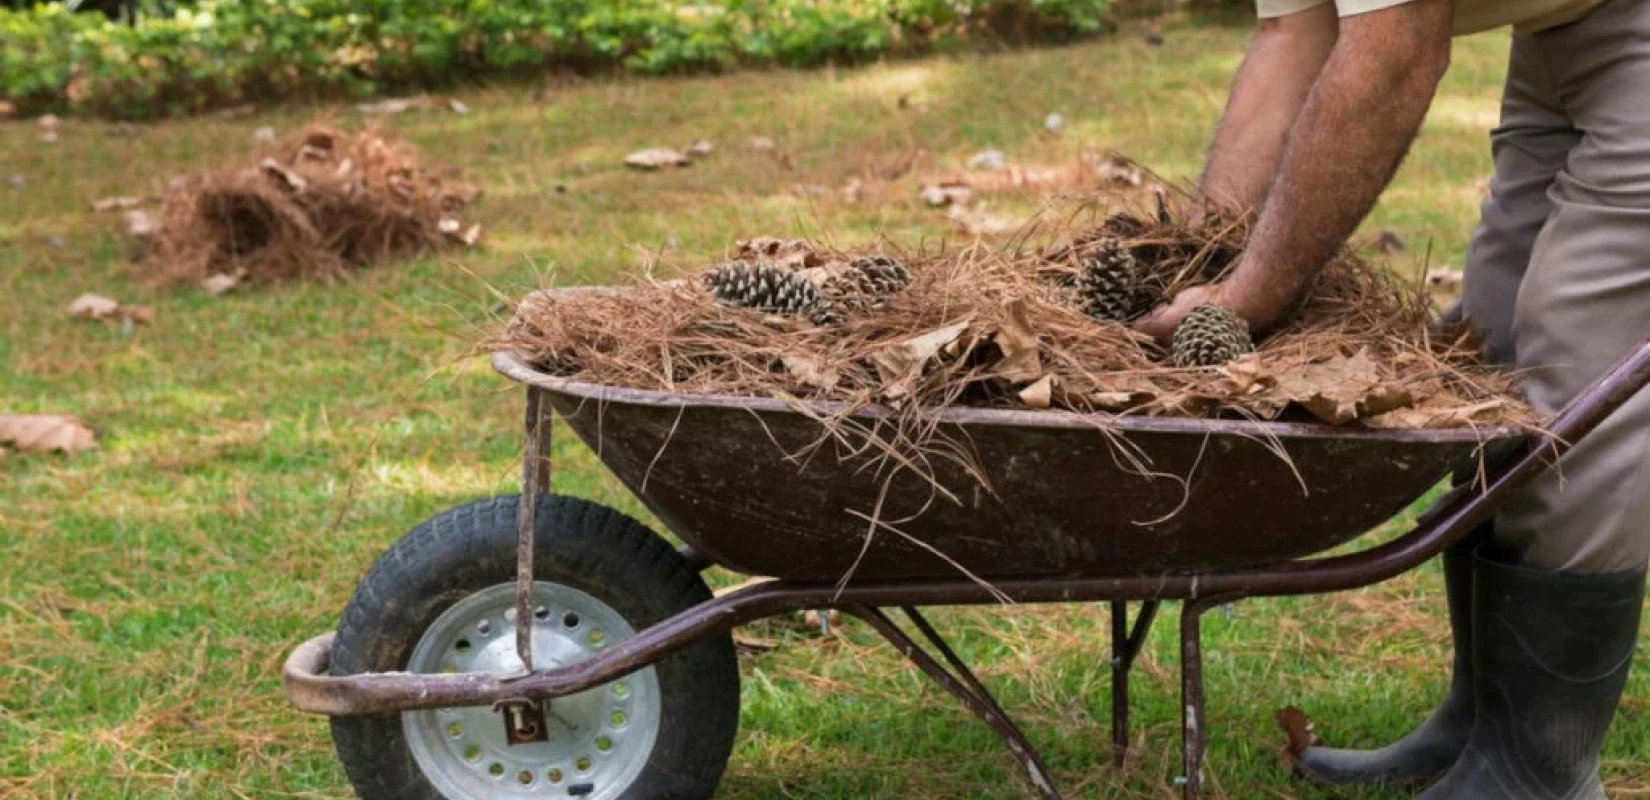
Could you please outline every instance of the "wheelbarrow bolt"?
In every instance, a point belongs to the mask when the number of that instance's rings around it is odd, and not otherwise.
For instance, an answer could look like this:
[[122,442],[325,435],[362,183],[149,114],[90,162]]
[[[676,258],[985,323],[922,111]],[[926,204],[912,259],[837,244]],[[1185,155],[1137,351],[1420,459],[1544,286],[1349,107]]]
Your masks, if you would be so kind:
[[495,705],[494,710],[502,713],[505,727],[507,742],[512,745],[548,741],[549,735],[542,704],[531,701],[505,701]]

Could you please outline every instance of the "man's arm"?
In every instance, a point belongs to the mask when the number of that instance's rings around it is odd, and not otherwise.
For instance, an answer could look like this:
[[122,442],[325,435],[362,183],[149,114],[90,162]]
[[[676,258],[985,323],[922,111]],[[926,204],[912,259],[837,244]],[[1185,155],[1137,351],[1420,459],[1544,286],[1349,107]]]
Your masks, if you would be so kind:
[[1191,289],[1138,325],[1141,330],[1166,341],[1181,319],[1198,305],[1217,304],[1233,309],[1258,328],[1268,327],[1291,306],[1322,267],[1368,213],[1391,178],[1413,140],[1448,63],[1453,9],[1452,0],[1415,0],[1406,4],[1341,19],[1339,38],[1290,133],[1279,167],[1240,262],[1224,285]]
[[1200,195],[1231,212],[1245,213],[1258,207],[1275,172],[1288,135],[1335,43],[1338,26],[1334,3],[1327,2],[1285,17],[1260,20],[1236,77],[1199,182]]

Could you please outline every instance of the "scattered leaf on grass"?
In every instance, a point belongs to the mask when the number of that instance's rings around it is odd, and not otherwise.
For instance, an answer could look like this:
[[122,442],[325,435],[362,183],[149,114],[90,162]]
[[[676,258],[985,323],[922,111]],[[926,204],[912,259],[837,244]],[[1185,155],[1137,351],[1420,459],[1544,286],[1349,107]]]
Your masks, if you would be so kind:
[[947,212],[948,218],[965,232],[977,236],[983,236],[999,234],[1014,230],[1020,225],[1014,218],[989,213],[982,204],[971,208],[960,205],[953,205]]
[[848,181],[841,190],[844,200],[851,203],[858,203],[863,199],[864,189],[864,182],[856,178]]
[[234,273],[219,273],[211,275],[201,282],[201,288],[212,296],[221,296],[233,289],[242,282],[245,277],[244,271],[238,271]]
[[1319,743],[1318,737],[1314,734],[1312,720],[1300,709],[1293,706],[1287,706],[1276,711],[1275,718],[1285,737],[1285,744],[1282,752],[1287,759],[1292,760],[1307,749]]
[[95,433],[76,417],[63,415],[30,415],[0,414],[0,444],[8,444],[21,451],[46,452],[57,450],[68,453],[97,448]]
[[91,205],[93,211],[102,212],[125,210],[137,208],[145,202],[146,198],[127,196],[118,196],[95,200]]
[[55,130],[59,129],[61,125],[61,120],[55,115],[49,113],[38,118],[37,123],[42,130]]
[[221,109],[212,113],[212,116],[224,119],[234,119],[252,115],[257,112],[257,106],[253,104],[242,104]]
[[967,184],[959,181],[946,181],[924,186],[921,191],[922,198],[928,205],[936,207],[965,204],[971,199],[973,192],[972,188]]
[[1162,46],[1165,42],[1164,36],[1160,33],[1152,32],[1144,35],[1144,42],[1149,46],[1157,47]]
[[433,103],[432,98],[420,96],[411,98],[392,98],[376,102],[359,104],[355,107],[360,113],[372,116],[388,116],[400,114],[415,109],[421,110],[430,107]]
[[977,153],[969,159],[968,165],[971,170],[993,170],[1005,168],[1007,164],[1006,155],[1000,150],[992,149]]
[[12,188],[19,189],[26,187],[27,183],[27,179],[23,176],[18,174],[14,174],[7,177],[7,182]]
[[154,312],[152,308],[144,306],[130,306],[105,296],[88,293],[78,297],[67,306],[67,313],[73,317],[96,320],[114,320],[146,325],[152,324],[154,320]]
[[770,152],[775,150],[776,144],[771,138],[763,136],[756,136],[749,139],[749,147],[752,151],[759,152]]
[[1106,156],[1097,167],[1097,173],[1100,178],[1108,183],[1138,187],[1144,183],[1144,171],[1138,164],[1117,156]]
[[1064,128],[1066,124],[1065,118],[1059,112],[1052,112],[1045,118],[1044,125],[1045,129],[1051,132],[1058,132]]
[[713,153],[715,148],[714,143],[706,139],[700,139],[695,141],[686,148],[686,154],[691,158],[702,158],[707,157]]
[[672,148],[651,148],[631,153],[625,157],[624,164],[633,169],[648,171],[658,170],[664,167],[671,166],[679,167],[688,165],[691,161],[686,155]]
[[253,131],[253,140],[260,143],[275,143],[277,140],[276,130],[270,126],[260,126]]
[[1428,271],[1427,276],[1428,286],[1436,290],[1443,289],[1458,289],[1464,282],[1464,273],[1460,270],[1439,268]]
[[1381,254],[1388,254],[1405,251],[1405,246],[1401,238],[1393,230],[1383,230],[1379,235],[1374,243],[1374,249]]
[[39,135],[39,140],[44,143],[51,144],[57,142],[59,138],[59,134],[57,128],[50,128],[42,131]]
[[449,98],[447,104],[450,111],[461,116],[471,114],[471,109],[464,102],[456,98]]

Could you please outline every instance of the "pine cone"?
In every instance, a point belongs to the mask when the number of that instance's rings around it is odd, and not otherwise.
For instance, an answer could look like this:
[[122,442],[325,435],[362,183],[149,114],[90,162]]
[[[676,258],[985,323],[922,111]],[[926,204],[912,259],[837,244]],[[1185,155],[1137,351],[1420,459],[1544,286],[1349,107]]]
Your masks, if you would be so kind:
[[1172,356],[1174,364],[1179,367],[1205,367],[1225,364],[1254,349],[1247,322],[1234,312],[1219,306],[1205,305],[1196,308],[1184,318],[1174,333],[1172,345]]
[[720,303],[780,315],[817,317],[827,321],[830,316],[821,314],[826,310],[826,303],[812,282],[802,275],[770,263],[729,262],[715,268],[704,277],[706,287]]
[[1098,252],[1081,260],[1078,286],[1084,312],[1097,321],[1130,322],[1149,313],[1158,299],[1146,284],[1144,270],[1129,251],[1116,238],[1106,238],[1099,243]]
[[909,286],[911,279],[908,269],[897,259],[884,256],[872,256],[855,259],[839,272],[823,282],[820,288],[821,293],[832,306],[848,311],[856,311],[875,307]]

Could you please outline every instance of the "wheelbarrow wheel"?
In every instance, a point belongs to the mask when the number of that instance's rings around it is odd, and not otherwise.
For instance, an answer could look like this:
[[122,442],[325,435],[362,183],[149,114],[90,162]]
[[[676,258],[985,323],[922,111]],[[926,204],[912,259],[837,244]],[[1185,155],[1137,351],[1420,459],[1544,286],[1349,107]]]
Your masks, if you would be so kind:
[[[576,797],[592,800],[682,799],[711,798],[730,754],[738,717],[739,677],[732,640],[724,634],[700,640],[649,667],[597,688],[547,702],[544,715],[546,741],[510,744],[501,710],[466,708],[332,718],[332,732],[339,759],[362,800],[452,800]],[[383,555],[363,579],[343,614],[329,662],[332,675],[396,671],[420,673],[520,670],[514,642],[515,557],[518,496],[474,502],[439,514],[404,536]],[[673,548],[637,521],[601,505],[569,497],[542,496],[536,514],[533,654],[536,668],[576,663],[651,625],[712,597],[702,579]]]

